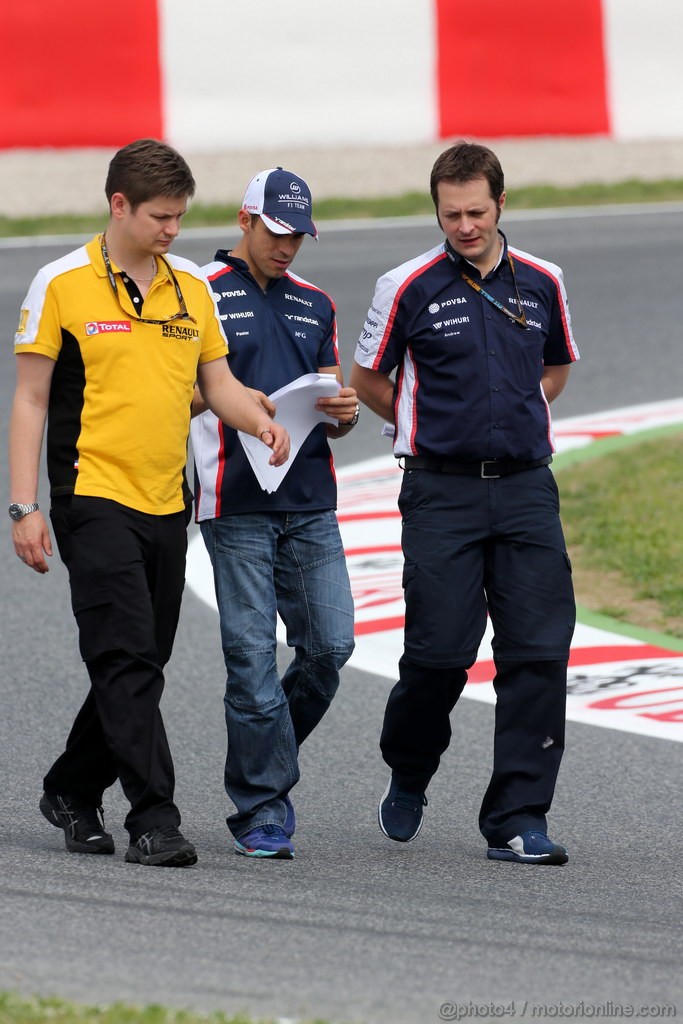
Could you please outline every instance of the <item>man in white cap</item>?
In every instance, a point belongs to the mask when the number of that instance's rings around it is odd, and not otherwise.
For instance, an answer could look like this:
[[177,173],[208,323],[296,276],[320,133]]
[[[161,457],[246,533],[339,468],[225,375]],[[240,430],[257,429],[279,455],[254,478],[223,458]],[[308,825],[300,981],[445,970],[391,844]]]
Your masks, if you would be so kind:
[[[277,167],[255,174],[248,185],[237,221],[243,236],[232,251],[218,250],[214,262],[204,268],[212,285],[230,347],[229,367],[248,386],[268,395],[310,371],[334,374],[340,386],[336,396],[318,401],[318,407],[338,422],[335,426],[319,423],[307,438],[278,489],[272,493],[261,490],[235,431],[204,408],[197,396],[191,432],[196,471],[196,515],[212,562],[227,675],[225,710],[228,739],[224,786],[236,809],[227,819],[236,853],[251,857],[292,859],[295,818],[289,792],[299,779],[298,748],[324,715],[339,685],[339,671],[353,651],[353,603],[336,513],[336,484],[328,438],[346,435],[359,419],[356,390],[344,386],[337,348],[336,307],[326,293],[291,272],[290,267],[307,234],[317,239],[310,189],[301,177]],[[296,654],[281,679],[277,667],[276,615],[286,625],[287,641]]]

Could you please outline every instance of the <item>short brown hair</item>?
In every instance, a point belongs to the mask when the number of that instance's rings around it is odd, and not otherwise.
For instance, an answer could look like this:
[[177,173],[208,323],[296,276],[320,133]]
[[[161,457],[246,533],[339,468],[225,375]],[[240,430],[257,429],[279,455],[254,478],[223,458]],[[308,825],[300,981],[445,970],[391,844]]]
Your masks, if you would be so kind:
[[438,211],[438,198],[437,187],[440,182],[445,181],[462,184],[481,177],[486,179],[492,199],[498,203],[505,189],[503,172],[500,162],[494,152],[483,145],[459,141],[439,156],[433,166],[430,177],[430,191],[435,207]]
[[193,197],[196,185],[188,164],[178,152],[166,143],[153,139],[140,139],[129,144],[118,151],[111,160],[105,185],[105,193],[109,203],[116,192],[122,193],[133,208],[158,196],[173,198]]

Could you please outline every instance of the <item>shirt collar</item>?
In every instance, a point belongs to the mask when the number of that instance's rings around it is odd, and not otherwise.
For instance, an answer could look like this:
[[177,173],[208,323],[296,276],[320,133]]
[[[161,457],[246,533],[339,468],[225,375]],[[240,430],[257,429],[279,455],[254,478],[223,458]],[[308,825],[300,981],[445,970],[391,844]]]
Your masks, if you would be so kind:
[[[86,244],[85,248],[92,266],[98,277],[107,277],[107,272],[101,249],[101,240],[104,233],[98,233]],[[171,280],[167,261],[165,257],[160,256],[156,258],[157,268],[157,272],[161,272],[167,280]],[[125,272],[121,269],[110,256],[110,260],[114,274],[121,274]]]
[[[467,269],[467,267],[471,267],[479,272],[477,266],[456,251],[447,239],[444,243],[444,248],[449,258],[454,264],[462,269]],[[498,228],[498,234],[502,242],[500,247],[498,259],[495,265],[489,273],[495,273],[502,263],[507,261],[508,249],[507,239],[504,233]]]
[[98,277],[106,277],[107,273],[101,250],[101,242],[102,234],[98,233],[87,243],[85,247],[92,266]]

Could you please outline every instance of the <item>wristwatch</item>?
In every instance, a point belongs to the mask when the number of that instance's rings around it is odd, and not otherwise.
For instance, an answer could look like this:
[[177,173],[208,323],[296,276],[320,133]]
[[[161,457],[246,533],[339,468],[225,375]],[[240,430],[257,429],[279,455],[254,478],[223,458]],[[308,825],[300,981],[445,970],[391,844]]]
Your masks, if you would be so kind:
[[15,521],[18,521],[22,519],[27,515],[40,509],[37,502],[27,504],[17,503],[10,504],[8,510],[10,518]]

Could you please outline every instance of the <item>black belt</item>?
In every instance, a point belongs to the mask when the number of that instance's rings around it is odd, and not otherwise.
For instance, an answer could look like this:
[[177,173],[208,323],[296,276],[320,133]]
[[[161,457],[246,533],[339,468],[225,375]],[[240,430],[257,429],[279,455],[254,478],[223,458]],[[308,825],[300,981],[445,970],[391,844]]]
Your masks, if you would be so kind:
[[547,456],[541,459],[529,461],[508,459],[472,461],[457,461],[445,458],[406,455],[401,457],[404,469],[412,469],[425,470],[437,473],[458,474],[476,476],[486,479],[493,479],[519,472],[549,465],[552,461],[552,456]]

